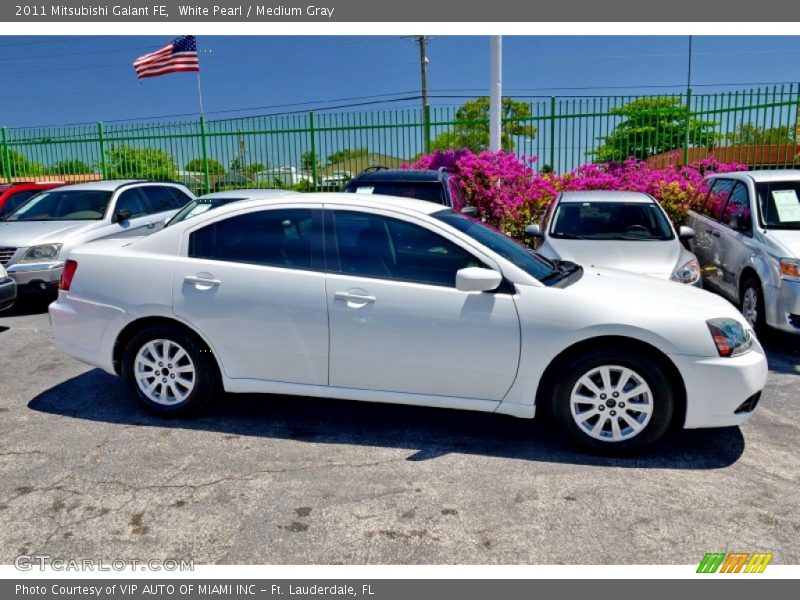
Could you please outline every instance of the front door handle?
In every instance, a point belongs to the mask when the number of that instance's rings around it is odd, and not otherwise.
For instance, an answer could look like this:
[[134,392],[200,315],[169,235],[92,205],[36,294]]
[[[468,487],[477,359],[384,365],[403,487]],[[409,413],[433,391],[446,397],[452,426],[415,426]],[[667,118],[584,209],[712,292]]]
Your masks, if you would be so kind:
[[212,277],[198,276],[188,275],[184,277],[184,282],[193,284],[199,288],[203,288],[204,287],[208,288],[215,287],[221,285],[222,281],[218,279]]
[[344,292],[336,292],[334,297],[338,300],[342,300],[349,303],[358,304],[364,304],[373,303],[376,301],[376,297],[369,295],[360,294],[356,293]]

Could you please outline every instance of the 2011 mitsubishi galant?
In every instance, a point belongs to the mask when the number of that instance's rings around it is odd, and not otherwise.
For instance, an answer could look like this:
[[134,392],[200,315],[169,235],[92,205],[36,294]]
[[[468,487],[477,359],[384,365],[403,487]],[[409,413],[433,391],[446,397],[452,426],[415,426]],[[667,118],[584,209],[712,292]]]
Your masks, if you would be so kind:
[[182,413],[204,405],[220,387],[229,392],[290,394],[478,410],[531,418],[538,411],[547,411],[577,440],[596,449],[626,450],[655,441],[674,423],[690,429],[742,424],[755,409],[768,372],[764,353],[743,316],[730,303],[701,290],[644,276],[547,260],[476,220],[429,202],[352,194],[309,194],[234,203],[176,224],[144,239],[99,241],[76,248],[64,268],[58,300],[49,307],[55,345],[75,357],[126,379],[147,409],[162,414]]

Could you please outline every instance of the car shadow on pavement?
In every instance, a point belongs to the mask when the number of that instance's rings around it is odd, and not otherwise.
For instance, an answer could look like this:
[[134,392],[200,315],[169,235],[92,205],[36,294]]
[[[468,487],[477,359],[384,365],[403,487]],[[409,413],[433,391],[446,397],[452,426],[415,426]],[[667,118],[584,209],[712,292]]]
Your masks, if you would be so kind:
[[416,451],[406,460],[422,461],[453,453],[489,456],[531,461],[635,468],[710,469],[724,468],[737,461],[744,449],[744,439],[739,428],[672,432],[662,443],[635,455],[621,458],[594,455],[580,450],[569,444],[548,419],[529,420],[485,413],[316,398],[273,395],[222,395],[203,413],[193,418],[158,419],[140,408],[132,392],[118,379],[96,369],[52,387],[29,402],[28,407],[33,410],[77,419],[149,427],[210,431],[237,435],[318,443],[400,448]]
[[768,331],[759,335],[759,340],[764,348],[768,358],[769,370],[777,372],[798,375],[800,375],[800,339],[799,335],[786,333],[779,331]]

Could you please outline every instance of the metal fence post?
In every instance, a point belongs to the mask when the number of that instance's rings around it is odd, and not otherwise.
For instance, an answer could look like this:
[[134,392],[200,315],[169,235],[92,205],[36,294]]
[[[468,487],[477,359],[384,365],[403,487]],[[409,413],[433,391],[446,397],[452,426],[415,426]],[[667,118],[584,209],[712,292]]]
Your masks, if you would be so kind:
[[102,122],[98,122],[97,127],[98,134],[99,152],[99,160],[101,175],[103,179],[107,179],[107,170],[105,156],[104,126]]
[[202,114],[200,117],[200,127],[202,150],[204,185],[205,186],[204,193],[210,193],[210,177],[208,155],[207,148],[206,125],[205,118]]
[[425,153],[429,153],[431,146],[431,128],[430,105],[426,104],[423,109],[424,131],[424,149]]
[[550,155],[549,162],[551,168],[554,173],[556,169],[555,162],[555,133],[556,129],[555,124],[556,96],[551,96],[550,116]]
[[309,115],[310,148],[311,156],[311,168],[313,184],[313,190],[314,192],[318,191],[317,174],[316,136],[314,125],[314,112],[310,110]]
[[12,183],[11,161],[8,140],[7,128],[3,126],[2,131],[2,144],[3,150],[2,157],[4,170],[7,182]]
[[692,91],[690,87],[687,87],[686,108],[685,142],[683,156],[683,166],[688,165],[689,161],[690,129],[691,127],[691,105]]

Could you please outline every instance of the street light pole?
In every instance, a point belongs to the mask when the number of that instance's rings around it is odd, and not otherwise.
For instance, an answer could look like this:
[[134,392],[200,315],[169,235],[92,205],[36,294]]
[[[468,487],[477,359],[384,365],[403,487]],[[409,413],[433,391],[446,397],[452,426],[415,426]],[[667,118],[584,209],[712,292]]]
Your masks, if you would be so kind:
[[491,36],[490,47],[490,106],[489,117],[490,139],[490,150],[495,152],[500,150],[502,146],[501,135],[502,77],[502,36]]
[[421,35],[416,37],[419,45],[421,85],[422,111],[425,135],[423,136],[424,140],[423,144],[425,153],[429,152],[429,137],[427,133],[430,129],[428,99],[427,70],[427,66],[429,61],[426,54],[426,47],[429,39],[423,35]]

